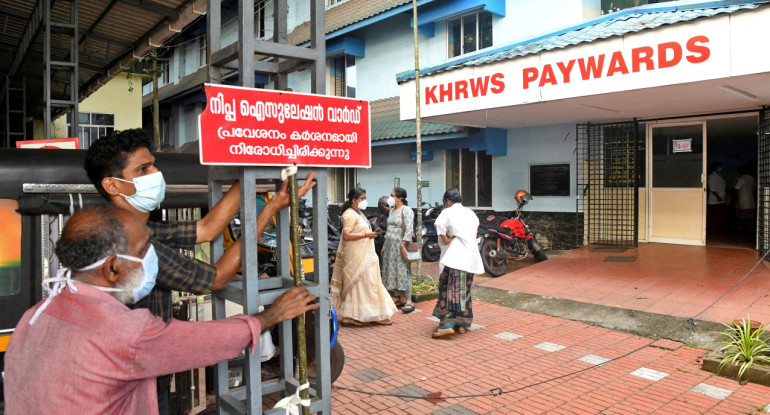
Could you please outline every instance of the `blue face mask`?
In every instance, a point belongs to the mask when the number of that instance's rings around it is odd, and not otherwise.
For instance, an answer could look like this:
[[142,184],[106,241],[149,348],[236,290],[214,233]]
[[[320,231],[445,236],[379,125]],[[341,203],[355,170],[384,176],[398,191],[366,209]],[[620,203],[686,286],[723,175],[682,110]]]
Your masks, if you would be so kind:
[[130,181],[112,176],[113,179],[134,184],[136,190],[135,194],[129,196],[118,193],[125,198],[128,203],[141,212],[147,213],[158,208],[165,197],[165,188],[166,184],[162,172],[159,171],[154,173],[143,176],[137,177]]

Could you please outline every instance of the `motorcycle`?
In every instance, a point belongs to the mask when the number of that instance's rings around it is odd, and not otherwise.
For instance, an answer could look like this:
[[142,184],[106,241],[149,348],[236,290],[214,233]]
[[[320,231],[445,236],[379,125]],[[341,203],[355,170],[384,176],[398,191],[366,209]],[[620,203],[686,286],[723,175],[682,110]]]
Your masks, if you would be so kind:
[[[423,215],[422,237],[423,241],[422,258],[425,262],[437,262],[440,258],[440,248],[438,244],[438,235],[434,224],[436,219],[444,208],[445,207],[437,202],[435,204],[427,209]],[[424,205],[431,206],[427,203],[422,204]]]
[[514,196],[518,206],[511,218],[505,219],[497,226],[491,225],[499,219],[493,215],[488,216],[486,220],[487,224],[479,229],[480,239],[480,250],[485,271],[492,277],[498,277],[504,274],[507,268],[507,263],[511,260],[520,260],[526,258],[531,251],[537,263],[548,259],[542,247],[531,232],[522,214],[522,208],[533,199],[529,193],[523,190],[518,190]]
[[389,215],[390,209],[387,203],[388,196],[382,196],[378,201],[378,207],[377,214],[367,217],[368,220],[373,231],[380,229],[381,231],[378,236],[374,239],[375,251],[380,261],[380,265],[382,262],[381,252],[385,241],[385,236],[387,229],[387,220]]

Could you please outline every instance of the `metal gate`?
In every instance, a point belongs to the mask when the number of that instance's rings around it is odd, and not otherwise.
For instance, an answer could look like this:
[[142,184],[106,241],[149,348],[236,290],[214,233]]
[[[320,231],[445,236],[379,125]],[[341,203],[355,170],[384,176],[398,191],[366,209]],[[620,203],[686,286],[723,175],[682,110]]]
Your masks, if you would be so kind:
[[643,144],[641,147],[638,135],[638,122],[633,121],[617,123],[597,124],[577,124],[577,133],[576,163],[577,169],[577,208],[576,241],[577,246],[589,245],[635,247],[638,242],[638,190],[639,186],[637,160],[644,161]]
[[764,256],[770,248],[770,107],[765,107],[760,111],[759,118],[758,143],[758,193],[759,197],[758,210],[758,230],[759,252],[760,256]]

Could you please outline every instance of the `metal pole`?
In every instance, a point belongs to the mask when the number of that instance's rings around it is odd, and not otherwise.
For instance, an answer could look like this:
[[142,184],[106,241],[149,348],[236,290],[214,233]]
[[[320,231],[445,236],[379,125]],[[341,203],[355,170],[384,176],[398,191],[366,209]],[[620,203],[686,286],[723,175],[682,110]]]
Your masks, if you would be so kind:
[[154,140],[155,150],[160,152],[160,142],[159,119],[159,105],[158,82],[158,70],[157,63],[158,59],[157,52],[154,52],[152,59],[152,70],[153,92],[153,118]]
[[[296,173],[289,178],[290,207],[291,213],[291,235],[292,255],[294,286],[298,287],[303,285],[303,278],[299,226],[298,201],[298,187]],[[302,385],[308,382],[307,363],[307,349],[305,327],[305,314],[303,313],[297,317],[297,353],[299,369],[299,383]],[[307,389],[303,389],[300,393],[301,399],[309,399],[309,393]],[[303,415],[310,415],[309,407],[302,406]],[[320,241],[316,241],[316,249],[322,249],[323,245]],[[316,268],[324,265],[322,264],[316,264]],[[314,272],[318,273],[318,269]]]
[[[415,85],[416,91],[415,95],[416,105],[416,158],[417,180],[417,239],[419,246],[419,251],[422,252],[423,243],[422,238],[422,181],[421,132],[420,89],[419,66],[418,22],[417,21],[417,0],[413,0],[413,21],[415,68]],[[422,269],[422,258],[417,263],[417,282],[421,284],[423,280]]]

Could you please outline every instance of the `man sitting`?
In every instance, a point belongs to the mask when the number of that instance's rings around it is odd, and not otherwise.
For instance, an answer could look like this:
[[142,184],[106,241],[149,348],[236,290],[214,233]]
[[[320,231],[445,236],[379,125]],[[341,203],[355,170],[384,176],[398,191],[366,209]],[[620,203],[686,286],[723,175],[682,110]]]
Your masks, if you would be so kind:
[[157,414],[156,381],[157,376],[210,365],[235,356],[248,346],[254,353],[261,332],[280,322],[318,308],[314,296],[303,287],[293,288],[281,296],[265,311],[254,316],[239,315],[227,319],[207,322],[185,322],[172,319],[168,322],[144,309],[131,310],[125,305],[139,300],[149,292],[158,270],[157,258],[143,220],[131,212],[112,206],[79,210],[68,220],[55,250],[63,269],[46,283],[54,283],[48,297],[26,312],[16,328],[5,357],[5,410],[7,415],[60,413],[95,414]]

